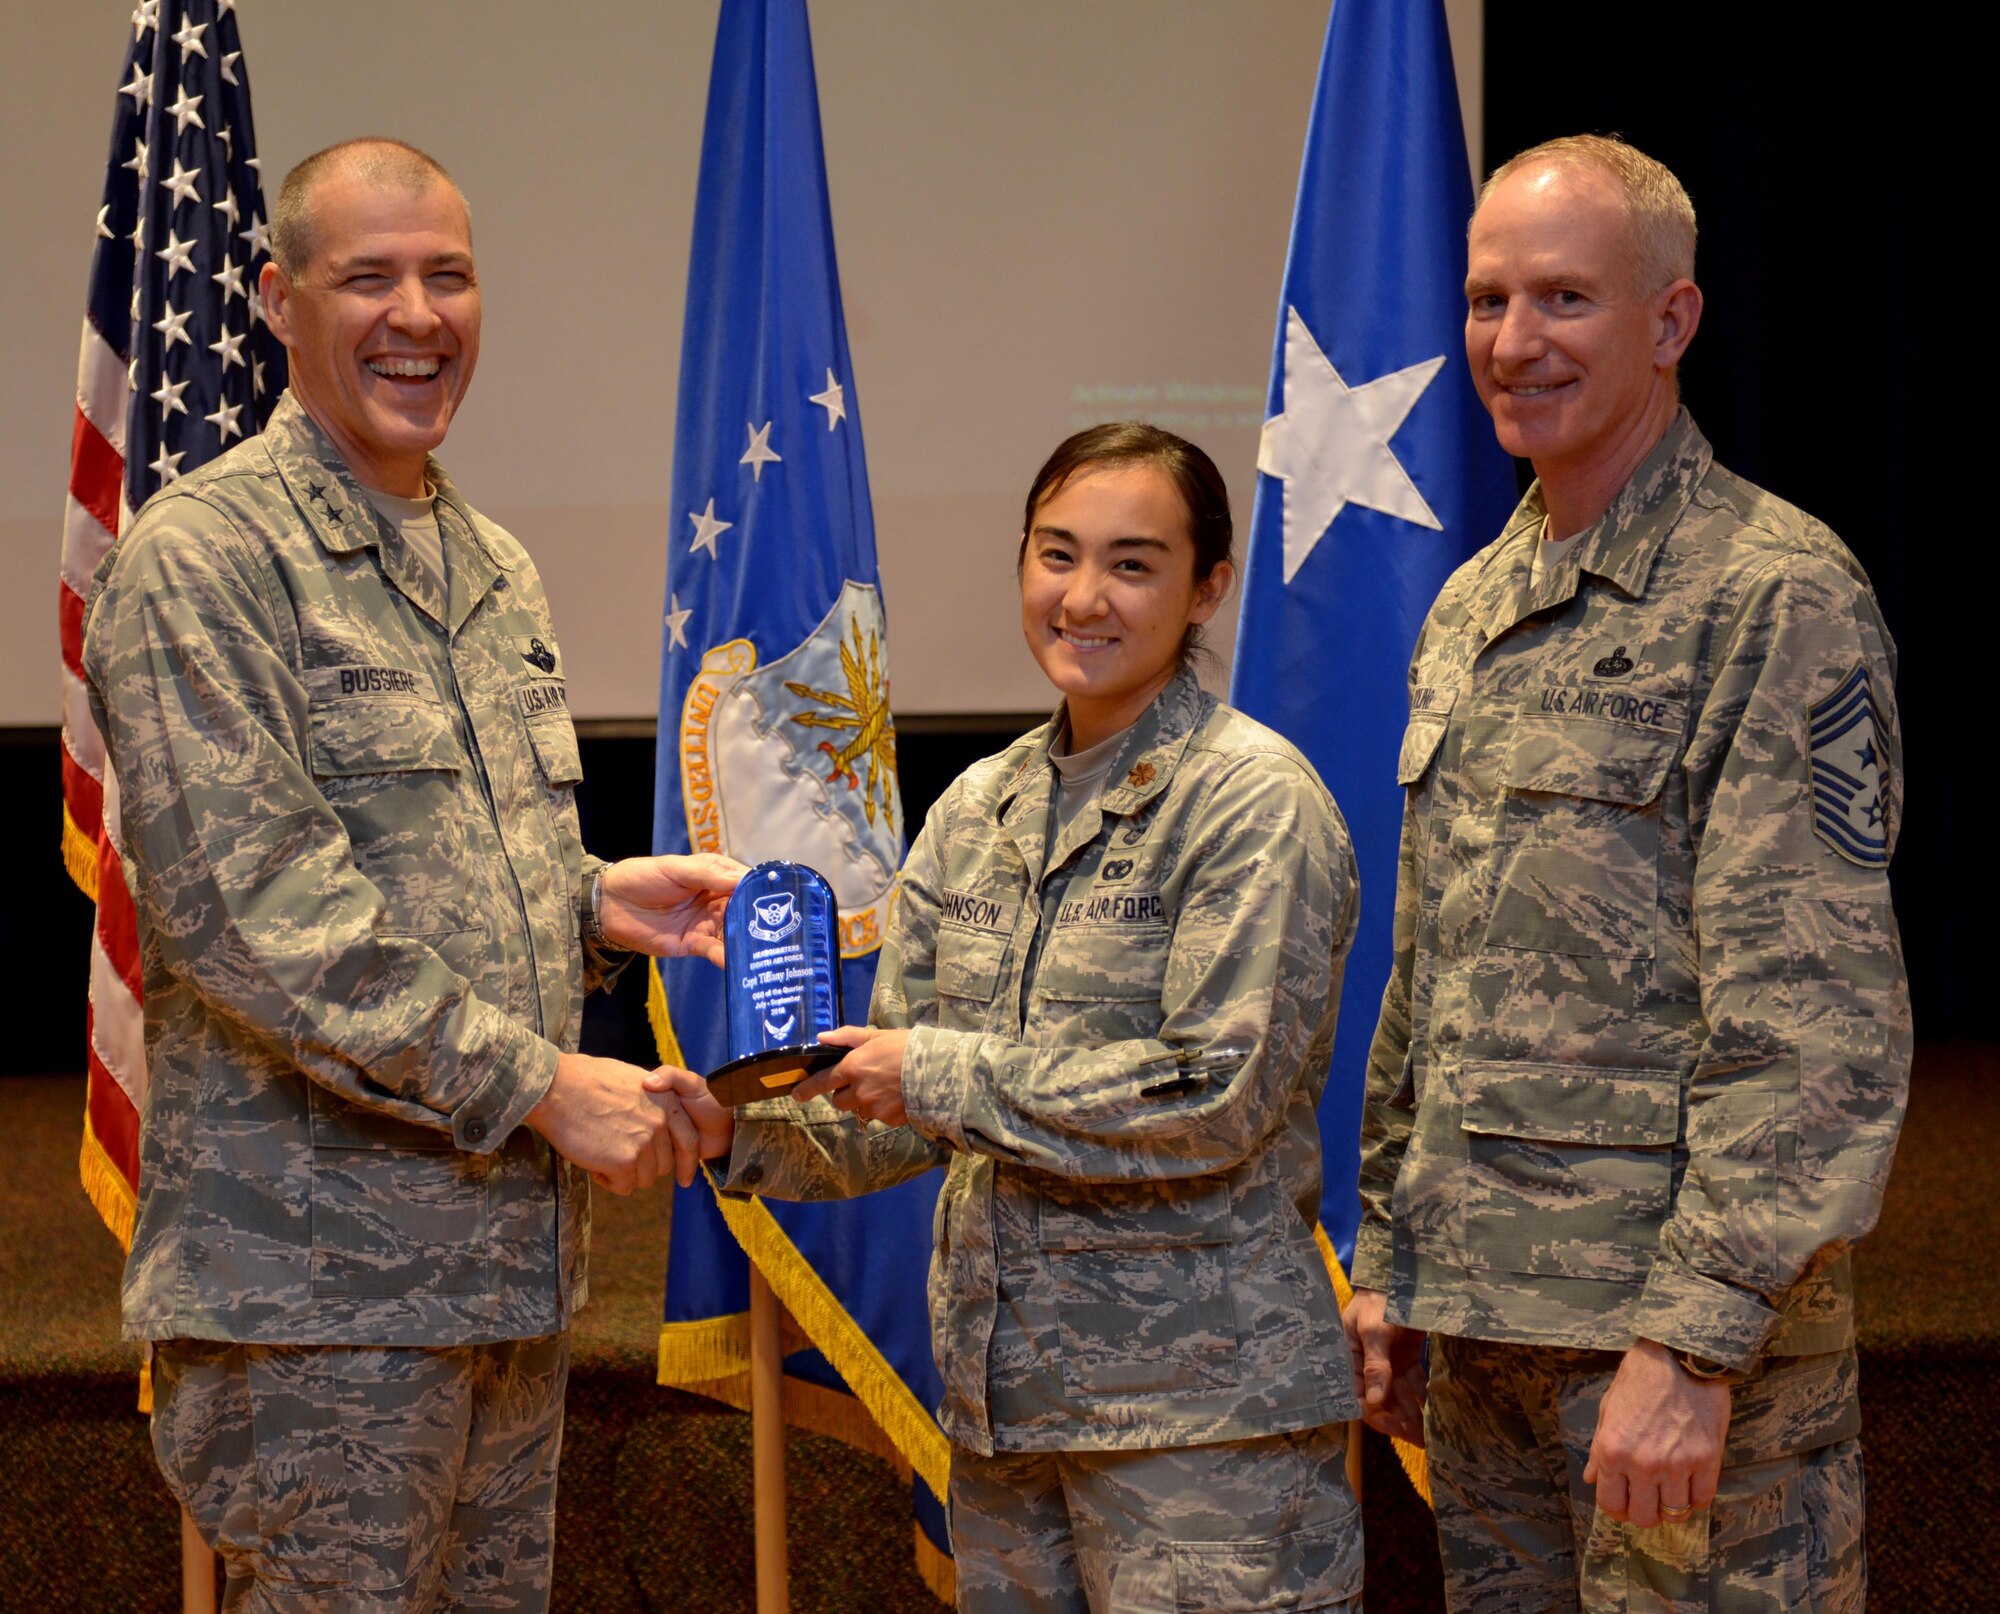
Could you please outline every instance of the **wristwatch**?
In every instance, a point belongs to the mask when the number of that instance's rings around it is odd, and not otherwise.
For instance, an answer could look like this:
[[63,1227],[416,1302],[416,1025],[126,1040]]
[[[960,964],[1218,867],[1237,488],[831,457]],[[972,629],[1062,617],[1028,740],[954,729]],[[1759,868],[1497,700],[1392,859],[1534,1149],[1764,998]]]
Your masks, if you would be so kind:
[[1693,1378],[1703,1381],[1717,1381],[1731,1376],[1734,1370],[1725,1363],[1678,1348],[1670,1347],[1670,1354],[1676,1363]]
[[582,936],[588,943],[601,947],[610,945],[602,923],[602,884],[607,864],[599,864],[587,889],[582,914]]

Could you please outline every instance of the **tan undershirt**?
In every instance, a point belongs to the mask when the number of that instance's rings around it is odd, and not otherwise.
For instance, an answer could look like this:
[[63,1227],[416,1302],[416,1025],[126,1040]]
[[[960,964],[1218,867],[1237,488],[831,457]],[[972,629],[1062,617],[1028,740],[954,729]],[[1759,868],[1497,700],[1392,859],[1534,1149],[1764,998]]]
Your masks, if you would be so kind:
[[447,585],[441,533],[435,509],[436,489],[427,483],[422,498],[408,498],[364,486],[362,491],[384,519],[394,525],[442,596]]
[[1531,588],[1538,592],[1545,577],[1558,567],[1581,540],[1584,535],[1581,531],[1559,540],[1548,538],[1548,522],[1545,516],[1541,536],[1536,543],[1531,575]]

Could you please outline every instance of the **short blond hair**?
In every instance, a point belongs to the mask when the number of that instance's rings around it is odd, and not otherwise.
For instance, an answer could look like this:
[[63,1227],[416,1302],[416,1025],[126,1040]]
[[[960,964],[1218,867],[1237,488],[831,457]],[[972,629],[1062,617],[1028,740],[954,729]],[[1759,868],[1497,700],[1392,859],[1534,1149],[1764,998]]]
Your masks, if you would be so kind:
[[431,156],[402,140],[381,136],[347,139],[307,156],[286,175],[271,220],[271,257],[288,280],[296,280],[318,248],[312,193],[320,180],[334,172],[349,174],[372,186],[418,192],[439,181],[451,189],[465,209],[469,231],[471,210],[462,190],[446,169]]
[[1615,136],[1584,134],[1552,139],[1518,153],[1494,171],[1479,191],[1478,206],[1482,206],[1498,185],[1522,169],[1593,169],[1611,178],[1623,197],[1634,269],[1640,293],[1650,296],[1678,279],[1693,280],[1697,235],[1696,217],[1692,202],[1678,178],[1662,163]]

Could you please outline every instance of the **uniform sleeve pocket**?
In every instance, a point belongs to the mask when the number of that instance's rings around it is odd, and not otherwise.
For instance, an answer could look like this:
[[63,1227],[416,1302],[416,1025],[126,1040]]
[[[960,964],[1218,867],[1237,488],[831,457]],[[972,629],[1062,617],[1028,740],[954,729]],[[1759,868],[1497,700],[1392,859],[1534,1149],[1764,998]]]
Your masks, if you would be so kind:
[[1463,1210],[1468,1266],[1522,1274],[1642,1282],[1656,1255],[1659,1229],[1670,1208],[1674,1146],[1680,1135],[1680,1078],[1676,1071],[1492,1061],[1468,1063],[1464,1069],[1462,1127],[1467,1139]]
[[1363,1536],[1358,1516],[1259,1541],[1214,1543],[1176,1542],[1171,1544],[1176,1584],[1175,1614],[1260,1614],[1264,1611],[1314,1611],[1338,1608],[1360,1598],[1363,1588]]

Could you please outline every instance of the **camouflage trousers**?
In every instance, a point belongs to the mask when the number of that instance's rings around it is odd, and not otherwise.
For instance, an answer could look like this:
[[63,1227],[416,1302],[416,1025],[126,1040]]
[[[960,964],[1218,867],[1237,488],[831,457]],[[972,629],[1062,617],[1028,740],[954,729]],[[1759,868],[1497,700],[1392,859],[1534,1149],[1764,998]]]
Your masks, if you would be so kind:
[[1717,1500],[1685,1522],[1641,1529],[1602,1515],[1583,1477],[1601,1400],[1620,1361],[1615,1352],[1509,1345],[1432,1335],[1425,1431],[1448,1603],[1454,1614],[1522,1614],[1581,1609],[1591,1614],[1794,1614],[1862,1614],[1865,1597],[1862,1467],[1858,1439],[1858,1384],[1852,1350],[1819,1357],[1771,1359],[1735,1393]]
[[1345,1425],[1238,1441],[1172,1449],[976,1454],[954,1447],[950,1483],[951,1534],[961,1614],[1189,1614],[1361,1610],[1363,1562],[1361,1515],[1347,1479]]
[[471,1609],[543,1610],[550,1597],[556,1482],[568,1357],[566,1335],[477,1346],[433,1349],[326,1346],[265,1346],[182,1339],[154,1345],[152,1443],[169,1487],[225,1561],[224,1610],[276,1614],[332,1614]]

